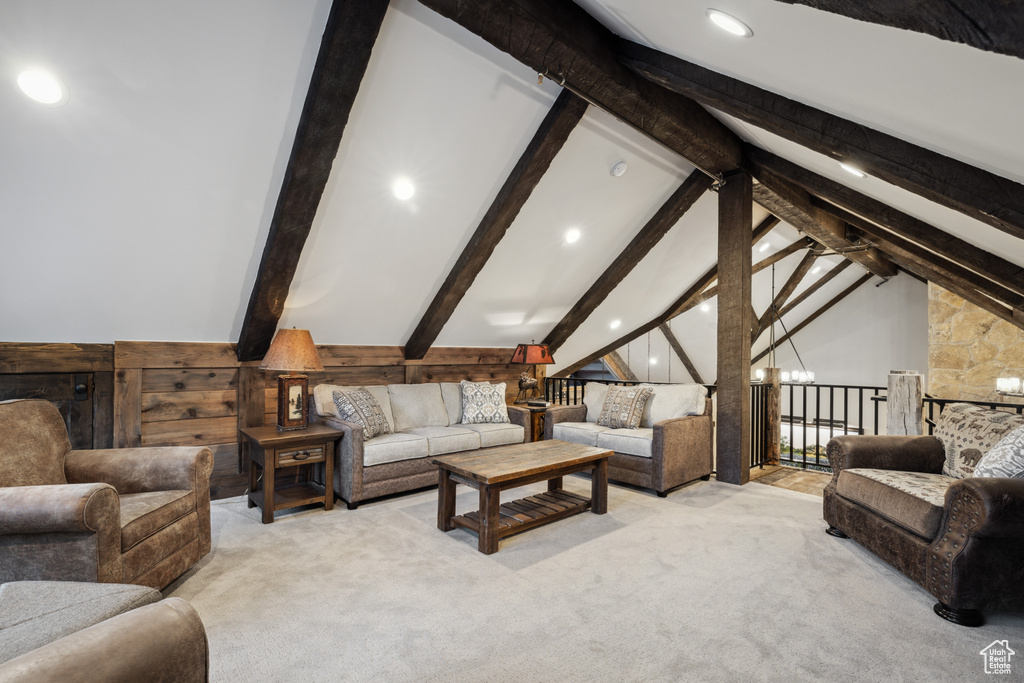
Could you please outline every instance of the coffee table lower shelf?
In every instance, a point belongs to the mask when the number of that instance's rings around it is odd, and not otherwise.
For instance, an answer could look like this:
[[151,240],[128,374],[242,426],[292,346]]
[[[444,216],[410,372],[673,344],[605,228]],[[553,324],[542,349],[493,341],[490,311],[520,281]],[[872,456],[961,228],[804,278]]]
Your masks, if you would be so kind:
[[[501,504],[499,508],[498,533],[499,538],[506,538],[512,535],[591,509],[591,500],[567,491],[558,489]],[[452,518],[450,523],[469,530],[479,535],[480,531],[479,511],[473,511]]]

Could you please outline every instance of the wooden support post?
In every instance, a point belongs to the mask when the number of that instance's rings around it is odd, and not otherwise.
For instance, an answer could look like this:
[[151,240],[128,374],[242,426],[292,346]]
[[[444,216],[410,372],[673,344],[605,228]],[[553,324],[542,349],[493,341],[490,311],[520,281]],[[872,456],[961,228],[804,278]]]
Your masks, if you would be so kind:
[[920,374],[907,371],[891,371],[888,377],[887,408],[887,434],[892,435],[923,435],[923,379]]
[[769,465],[780,465],[781,423],[781,370],[777,368],[765,368],[762,384],[770,385],[767,401],[767,414],[768,422],[765,437],[767,441],[765,451],[765,463]]
[[423,383],[422,374],[422,360],[405,360],[405,384],[418,384]]
[[237,403],[239,432],[238,437],[238,473],[247,473],[250,465],[250,440],[242,435],[241,429],[249,427],[263,426],[265,419],[266,405],[266,382],[265,375],[254,361],[239,366],[238,373]]
[[738,171],[725,175],[725,183],[719,190],[719,220],[718,243],[719,289],[717,358],[717,480],[743,485],[749,481],[751,444],[750,429],[750,370],[752,313],[751,304],[751,268],[750,227],[752,220],[752,183],[750,175]]

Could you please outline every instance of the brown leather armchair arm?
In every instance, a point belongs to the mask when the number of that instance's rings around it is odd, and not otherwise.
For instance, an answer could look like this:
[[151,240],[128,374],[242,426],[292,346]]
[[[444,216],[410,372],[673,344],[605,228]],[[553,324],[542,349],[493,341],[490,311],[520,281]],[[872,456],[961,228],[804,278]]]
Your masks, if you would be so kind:
[[843,469],[866,468],[928,473],[940,473],[945,459],[943,444],[937,438],[929,436],[834,436],[827,444],[827,456],[834,473],[834,481]]
[[587,406],[583,404],[569,406],[555,405],[548,407],[545,415],[544,438],[548,440],[553,438],[553,429],[554,425],[560,422],[581,422],[585,421],[587,413]]
[[121,683],[140,681],[175,683],[194,683],[208,681],[208,646],[205,629],[199,616],[189,604],[180,598],[169,598],[159,602],[134,609],[52,642],[0,665],[0,679],[8,683],[62,683],[66,681]]
[[199,491],[209,487],[209,479],[213,469],[213,455],[208,447],[139,447],[135,448],[77,450],[68,451],[65,461],[65,475],[70,483],[105,482],[115,487],[120,494],[167,490],[188,490]]
[[953,509],[955,500],[962,497],[971,519],[969,535],[973,537],[1006,538],[1024,538],[1024,479],[1006,478],[970,477],[955,481],[946,492],[945,507],[947,511]]
[[0,488],[0,535],[53,533],[60,532],[91,533],[107,526],[120,535],[120,507],[117,492],[110,485],[102,483],[5,487]]

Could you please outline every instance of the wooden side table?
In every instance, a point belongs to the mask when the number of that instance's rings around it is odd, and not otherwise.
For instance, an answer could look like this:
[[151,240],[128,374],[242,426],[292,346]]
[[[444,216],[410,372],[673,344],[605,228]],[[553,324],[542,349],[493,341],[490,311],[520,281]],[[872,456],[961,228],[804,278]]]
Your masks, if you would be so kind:
[[532,441],[534,442],[543,440],[544,436],[544,421],[547,407],[541,407],[525,406],[531,411],[532,431]]
[[[262,511],[262,523],[273,523],[275,511],[313,503],[323,503],[325,510],[332,510],[334,505],[333,472],[335,447],[343,432],[318,424],[312,424],[304,430],[278,431],[275,425],[244,428],[240,430],[250,443],[250,457],[248,507],[259,507]],[[275,487],[275,474],[278,469],[322,462],[324,470],[324,486],[312,482],[312,472],[307,473],[307,481],[280,487]],[[263,489],[257,490],[257,466],[262,473]]]

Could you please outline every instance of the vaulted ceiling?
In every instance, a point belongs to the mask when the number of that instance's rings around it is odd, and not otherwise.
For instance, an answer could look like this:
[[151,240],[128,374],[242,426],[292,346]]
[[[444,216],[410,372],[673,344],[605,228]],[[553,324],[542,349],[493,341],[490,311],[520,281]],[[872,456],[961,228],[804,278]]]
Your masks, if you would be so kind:
[[[7,87],[0,95],[6,126],[0,134],[0,218],[7,257],[0,283],[4,341],[85,341],[136,339],[239,342],[242,357],[259,357],[277,325],[309,327],[319,343],[406,345],[409,358],[432,346],[507,346],[533,338],[554,344],[560,371],[623,348],[642,335],[689,355],[690,376],[712,369],[717,207],[713,185],[738,166],[755,176],[753,309],[761,319],[753,355],[764,349],[773,295],[794,335],[807,334],[823,308],[854,305],[897,313],[920,299],[919,280],[932,280],[1023,326],[1024,278],[1024,135],[1017,121],[1024,102],[1024,68],[1013,9],[991,24],[990,2],[958,3],[960,18],[919,16],[868,12],[876,3],[758,1],[715,5],[742,18],[755,32],[745,40],[724,34],[706,21],[705,2],[582,0],[577,4],[534,0],[345,2],[220,0],[151,7],[122,2],[80,4],[18,0],[0,5],[0,56],[6,76],[35,63],[58,72],[72,93],[66,105],[43,110]],[[411,181],[416,193],[402,202],[391,190],[398,177]],[[857,179],[838,166],[841,159],[868,173]],[[900,285],[851,291],[895,276]],[[609,172],[619,160],[628,165],[621,177]]]

